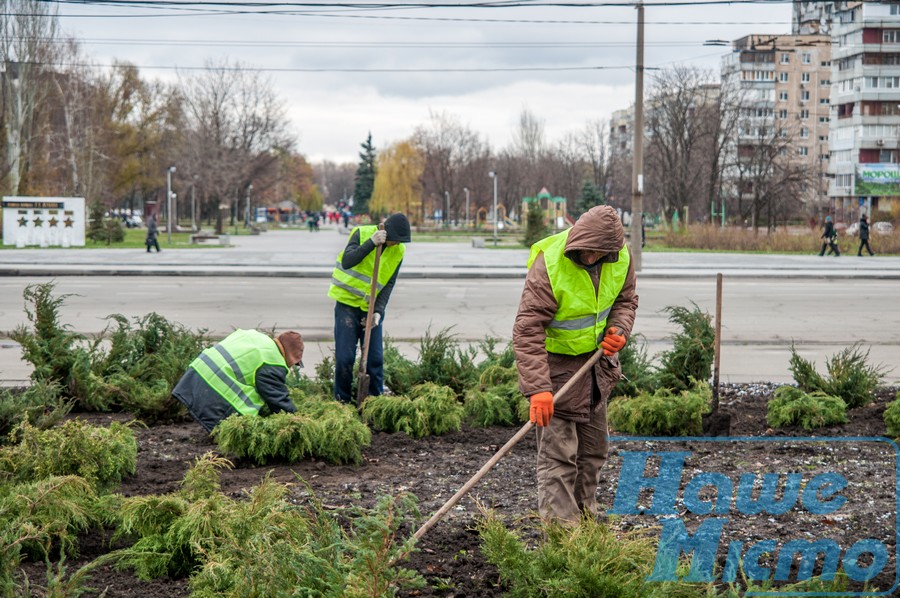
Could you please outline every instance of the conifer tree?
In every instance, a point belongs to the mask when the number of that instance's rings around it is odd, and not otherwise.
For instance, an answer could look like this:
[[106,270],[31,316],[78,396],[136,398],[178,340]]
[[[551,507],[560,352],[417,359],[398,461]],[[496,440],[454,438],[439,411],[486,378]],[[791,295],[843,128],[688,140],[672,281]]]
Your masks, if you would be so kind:
[[374,189],[374,184],[376,172],[376,152],[372,142],[372,136],[370,132],[366,141],[361,144],[362,151],[359,154],[360,160],[355,177],[355,185],[353,197],[353,212],[356,214],[363,214],[368,213],[368,205]]
[[575,207],[576,217],[588,211],[593,207],[605,204],[605,199],[603,193],[594,185],[592,181],[585,179]]

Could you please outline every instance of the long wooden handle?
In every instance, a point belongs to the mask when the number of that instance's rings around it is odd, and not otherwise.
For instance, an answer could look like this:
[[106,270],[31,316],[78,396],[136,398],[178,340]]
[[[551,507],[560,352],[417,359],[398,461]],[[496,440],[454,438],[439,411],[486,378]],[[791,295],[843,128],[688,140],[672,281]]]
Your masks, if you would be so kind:
[[[384,244],[381,244],[376,247],[376,253],[373,268],[372,279],[370,289],[367,316],[363,342],[363,346],[359,370],[360,374],[359,378],[361,383],[366,373],[368,352],[376,297],[378,284],[378,273],[382,251]],[[357,407],[360,408],[365,397],[368,397],[368,389],[357,388]],[[383,225],[379,224],[379,230],[383,230]]]
[[[471,477],[435,514],[416,531],[413,537],[417,541],[438,522],[462,497],[466,495],[483,476],[504,456],[535,426],[530,420],[522,426],[517,433],[498,450],[496,454],[487,461],[476,474]],[[585,375],[603,355],[603,349],[598,349],[580,369],[574,374],[554,396],[554,403],[561,397],[566,395],[575,383]]]

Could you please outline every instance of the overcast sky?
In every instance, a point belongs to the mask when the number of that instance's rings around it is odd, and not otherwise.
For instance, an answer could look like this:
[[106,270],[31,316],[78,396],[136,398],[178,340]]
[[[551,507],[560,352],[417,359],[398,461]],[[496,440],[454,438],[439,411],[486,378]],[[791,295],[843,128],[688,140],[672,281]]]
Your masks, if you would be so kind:
[[[407,137],[433,113],[452,114],[498,150],[507,144],[525,107],[544,123],[547,139],[552,142],[596,119],[607,119],[613,111],[628,107],[633,101],[637,10],[630,7],[551,7],[357,8],[284,6],[259,9],[238,3],[209,8],[185,2],[183,6],[133,6],[60,4],[62,28],[81,41],[86,54],[99,64],[111,64],[114,58],[137,64],[145,77],[174,81],[178,68],[202,67],[208,62],[236,61],[264,70],[284,100],[302,152],[309,160],[357,161],[359,145],[371,130],[376,149]],[[704,46],[706,39],[732,40],[751,33],[790,33],[790,3],[765,4],[646,7],[646,66],[663,68],[682,63],[716,69],[729,48]],[[650,70],[645,86],[652,85]]]

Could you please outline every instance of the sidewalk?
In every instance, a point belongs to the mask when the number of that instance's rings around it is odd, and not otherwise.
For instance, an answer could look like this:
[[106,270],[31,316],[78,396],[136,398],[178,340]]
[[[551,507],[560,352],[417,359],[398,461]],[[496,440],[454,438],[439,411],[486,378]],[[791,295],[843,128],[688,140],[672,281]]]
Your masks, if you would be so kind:
[[[140,249],[0,249],[0,276],[243,276],[250,277],[329,278],[337,255],[346,243],[347,237],[334,229],[324,229],[319,232],[276,230],[256,236],[231,236],[232,247],[176,249],[163,248],[161,253],[148,253]],[[812,252],[808,255],[778,255],[678,252],[648,252],[644,254],[640,277],[668,278],[713,277],[720,272],[730,277],[765,277],[846,279],[857,278],[880,279],[900,279],[900,257],[820,257]],[[529,253],[527,249],[492,248],[489,244],[479,249],[465,243],[417,243],[408,243],[403,268],[403,278],[524,278]]]

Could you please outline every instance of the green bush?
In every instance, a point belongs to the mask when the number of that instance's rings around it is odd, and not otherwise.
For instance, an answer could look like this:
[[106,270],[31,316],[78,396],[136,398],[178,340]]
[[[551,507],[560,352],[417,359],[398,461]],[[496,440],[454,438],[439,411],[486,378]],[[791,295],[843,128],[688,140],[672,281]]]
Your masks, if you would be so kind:
[[110,347],[106,354],[94,348],[92,370],[97,379],[94,402],[99,405],[119,407],[150,421],[169,418],[184,412],[181,404],[171,398],[171,392],[194,358],[210,344],[204,331],[194,332],[155,313],[151,313],[135,319],[133,325],[123,316],[117,313],[108,317],[116,323],[116,328],[110,336]]
[[25,421],[12,432],[10,438],[16,443],[0,448],[0,478],[5,477],[15,482],[44,479],[53,476],[77,475],[83,478],[96,489],[105,490],[119,483],[124,476],[133,474],[136,468],[137,442],[131,429],[114,421],[109,427],[94,426],[80,420],[68,420],[63,425],[42,431]]
[[898,391],[895,397],[895,400],[888,405],[883,416],[887,431],[886,430],[887,435],[893,438],[897,438],[900,437],[900,391]]
[[[90,356],[86,350],[78,345],[85,337],[69,331],[69,326],[61,324],[59,317],[59,309],[70,295],[66,294],[55,297],[52,294],[56,284],[48,283],[28,285],[23,292],[26,316],[32,327],[20,325],[11,334],[11,338],[22,346],[23,358],[34,367],[30,378],[35,382],[44,382],[58,385],[63,395],[81,400],[90,388],[87,378],[90,371]],[[79,378],[76,373],[80,371],[83,375]]]
[[98,507],[97,497],[90,485],[82,478],[75,476],[62,476],[11,484],[0,485],[0,596],[21,596],[15,578],[24,555],[34,558],[49,558],[51,549],[56,547],[62,555],[75,553],[78,534],[101,525],[101,511]]
[[608,407],[608,415],[611,426],[618,431],[641,436],[693,436],[702,434],[702,415],[709,412],[712,396],[710,386],[704,382],[700,382],[688,390],[684,390],[677,394],[664,387],[653,393],[643,393],[631,398],[622,397],[610,401]]
[[25,390],[0,389],[0,445],[11,430],[24,421],[28,421],[36,428],[43,430],[57,425],[70,412],[72,404],[60,396],[59,387],[56,383],[44,381],[37,381]]
[[104,216],[104,207],[98,202],[91,203],[89,221],[86,236],[88,239],[97,243],[104,243],[107,245],[124,241],[125,234],[120,221],[116,218],[108,218]]
[[368,398],[363,405],[362,414],[364,419],[376,428],[389,433],[402,432],[412,437],[417,438],[432,435],[440,435],[460,429],[464,409],[457,399],[453,389],[432,383],[424,383],[413,388],[408,398],[403,396],[391,396],[383,395]]
[[703,313],[696,304],[692,303],[693,309],[677,306],[666,307],[664,311],[669,312],[669,321],[681,327],[673,337],[673,349],[660,355],[660,366],[656,374],[658,387],[677,391],[689,389],[693,384],[692,380],[705,381],[710,379],[714,353],[715,332],[709,314]]
[[[486,427],[494,425],[510,426],[528,420],[528,400],[518,390],[518,375],[515,367],[505,367],[499,364],[493,364],[483,369],[480,376],[478,386],[468,391],[464,399],[464,417],[467,422],[476,427]],[[526,405],[524,420],[521,416],[522,411],[520,404],[524,401]]]
[[456,339],[450,332],[450,328],[446,328],[432,336],[430,330],[426,331],[425,337],[420,340],[416,380],[417,384],[431,383],[452,388],[458,398],[463,396],[466,390],[475,384],[477,377],[476,369],[472,365],[475,361],[477,354],[476,348],[465,351],[460,350]]
[[503,349],[498,351],[497,346],[500,340],[493,337],[486,337],[478,343],[478,350],[484,357],[482,361],[478,364],[479,371],[483,371],[488,368],[495,365],[505,368],[515,368],[515,352],[512,343],[507,343]]
[[384,378],[385,386],[391,390],[394,395],[407,395],[418,382],[418,370],[416,363],[404,357],[390,339],[384,339]]
[[799,356],[792,344],[789,368],[800,389],[809,392],[820,391],[824,394],[839,397],[847,404],[848,408],[854,408],[866,405],[874,400],[873,392],[882,382],[886,368],[881,365],[873,366],[868,364],[869,350],[863,352],[860,345],[858,343],[846,348],[829,358],[826,364],[828,376],[824,377],[817,372],[813,364]]
[[642,335],[636,334],[631,337],[625,347],[619,351],[618,355],[623,377],[616,385],[613,391],[616,395],[625,396],[635,396],[641,392],[652,390],[655,386],[655,379],[651,359],[647,353],[646,341]]
[[415,572],[391,566],[412,551],[411,541],[399,541],[398,528],[410,518],[418,516],[414,498],[409,495],[380,499],[372,510],[351,509],[346,512],[350,522],[343,526],[312,497],[309,506],[299,506],[291,499],[288,487],[267,477],[240,499],[229,498],[219,491],[218,470],[231,464],[208,453],[193,465],[179,491],[162,497],[136,497],[123,500],[117,537],[134,537],[134,545],[116,552],[119,568],[130,568],[142,579],[189,574],[192,597],[293,596],[301,589],[304,596],[389,596],[401,588],[422,587],[423,581]]
[[545,213],[538,202],[530,202],[527,210],[525,235],[522,241],[523,245],[529,248],[535,243],[550,235],[551,231],[545,222]]
[[800,425],[804,430],[809,430],[847,422],[847,407],[842,399],[828,395],[821,391],[813,391],[808,393],[798,388],[790,386],[782,386],[775,390],[773,399],[769,401],[767,411],[767,423],[774,428],[778,428],[794,425]]
[[319,397],[307,397],[293,390],[292,397],[297,408],[297,413],[276,413],[266,417],[233,415],[219,423],[213,430],[212,436],[221,450],[241,458],[248,457],[261,464],[276,460],[285,460],[292,463],[310,457],[319,458],[332,463],[360,463],[362,459],[362,448],[371,443],[371,430],[360,421],[354,409],[330,399]]
[[322,361],[318,363],[315,369],[314,377],[309,377],[300,373],[298,369],[293,368],[288,372],[287,379],[287,385],[289,389],[295,389],[308,396],[319,396],[325,398],[333,398],[334,378],[334,358],[331,356],[325,356]]
[[516,532],[507,529],[495,514],[489,511],[477,526],[482,542],[481,548],[488,562],[496,566],[501,580],[507,589],[505,595],[512,597],[552,596],[561,598],[571,596],[615,598],[669,598],[710,595],[711,585],[699,586],[695,583],[644,581],[652,572],[658,546],[652,537],[636,532],[620,535],[591,518],[585,518],[574,528],[551,524],[541,526],[544,540],[535,549],[528,548]]

